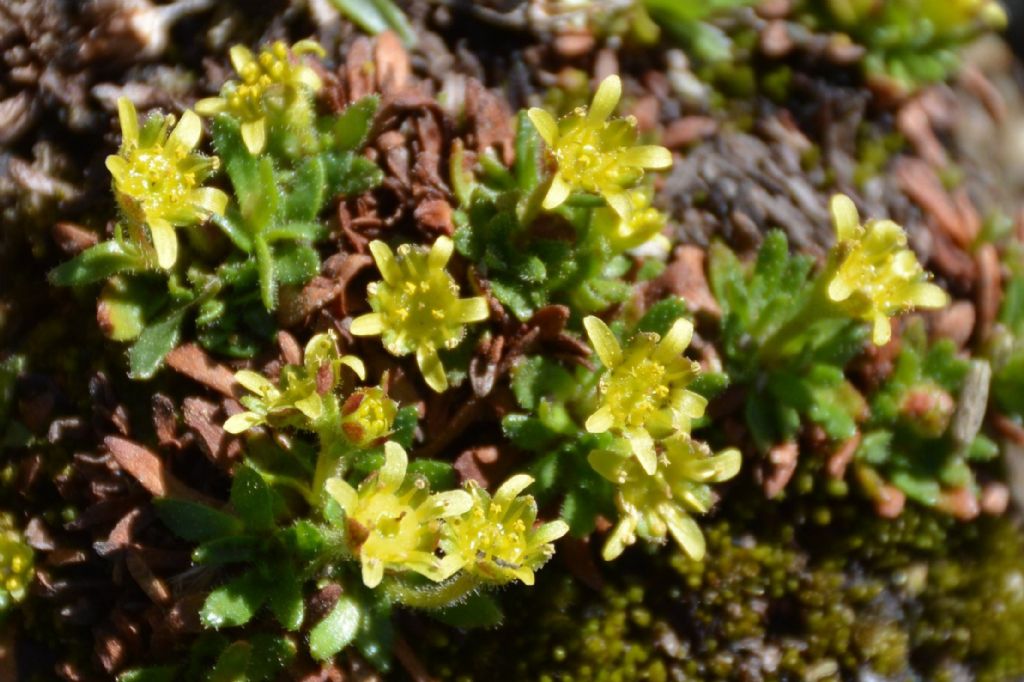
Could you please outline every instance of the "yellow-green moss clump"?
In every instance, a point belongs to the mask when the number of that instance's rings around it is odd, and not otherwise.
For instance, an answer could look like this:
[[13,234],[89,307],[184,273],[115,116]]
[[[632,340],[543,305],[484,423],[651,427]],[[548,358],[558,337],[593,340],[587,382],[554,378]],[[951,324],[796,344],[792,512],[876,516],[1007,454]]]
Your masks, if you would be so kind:
[[[678,552],[617,563],[618,577],[605,573],[608,584],[596,592],[572,577],[540,573],[535,589],[505,600],[507,637],[496,638],[481,630],[455,636],[448,630],[432,630],[419,647],[432,673],[445,680],[481,679],[495,660],[511,661],[507,679],[561,680],[614,682],[622,680],[758,680],[855,679],[864,673],[894,679],[952,680],[954,671],[967,663],[982,680],[1008,680],[1024,674],[1024,653],[1017,644],[1024,633],[1024,543],[1012,522],[1000,519],[970,526],[948,524],[932,510],[911,510],[896,520],[849,522],[863,506],[838,499],[835,520],[847,530],[840,535],[832,525],[819,526],[796,505],[784,512],[763,508],[742,513],[764,516],[763,528],[783,528],[775,537],[751,535],[751,520],[720,520],[705,528],[709,553],[702,562]],[[780,515],[809,521],[806,526],[788,527]]]

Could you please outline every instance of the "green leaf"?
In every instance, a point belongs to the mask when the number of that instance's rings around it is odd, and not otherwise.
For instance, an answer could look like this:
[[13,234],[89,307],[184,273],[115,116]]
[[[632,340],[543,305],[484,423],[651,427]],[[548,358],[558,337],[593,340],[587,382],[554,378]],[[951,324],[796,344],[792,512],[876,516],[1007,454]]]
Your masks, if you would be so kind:
[[151,378],[161,366],[165,357],[178,343],[184,317],[190,306],[188,304],[174,308],[144,330],[129,349],[130,377],[137,380]]
[[347,152],[341,153],[327,153],[322,156],[325,167],[327,187],[326,195],[329,199],[340,195],[348,197],[357,196],[379,185],[383,180],[383,172],[369,159]]
[[558,433],[549,428],[539,419],[523,414],[510,414],[502,419],[502,428],[505,435],[518,447],[527,451],[539,450],[549,445],[558,437]]
[[285,242],[277,245],[273,250],[274,266],[277,281],[285,285],[300,285],[306,283],[319,273],[321,264],[318,251],[313,247],[307,244],[296,242]]
[[276,270],[271,248],[261,236],[254,239],[254,248],[259,276],[261,300],[268,311],[276,309],[276,302],[278,285],[276,277]]
[[248,642],[240,641],[230,645],[221,653],[208,677],[206,682],[249,682],[247,672],[252,652],[252,647]]
[[299,520],[290,526],[278,532],[277,537],[286,551],[300,563],[306,563],[316,557],[322,550],[324,543],[323,534],[317,526],[305,520]]
[[412,447],[415,431],[418,424],[418,413],[415,407],[411,406],[406,406],[399,409],[392,425],[393,430],[390,439],[407,449]]
[[200,613],[201,621],[205,626],[215,630],[225,627],[235,627],[248,623],[267,599],[267,583],[261,579],[255,571],[250,571],[212,591],[205,601]]
[[260,539],[249,535],[232,535],[205,541],[193,551],[192,558],[195,563],[212,566],[239,563],[247,563],[255,560],[260,549]]
[[356,152],[365,144],[379,106],[380,99],[379,95],[374,94],[363,97],[350,105],[339,115],[335,118],[334,129],[335,145],[339,151]]
[[288,631],[295,631],[302,625],[304,614],[304,607],[302,585],[302,580],[291,565],[282,563],[274,567],[273,574],[273,579],[268,586],[268,607],[280,624]]
[[206,505],[192,501],[170,498],[158,498],[153,500],[155,511],[163,523],[179,537],[192,542],[204,542],[237,534],[242,530],[242,523],[235,517],[224,513]]
[[315,220],[324,205],[326,185],[326,174],[323,160],[318,156],[313,156],[308,158],[294,171],[284,189],[284,199],[283,212],[286,220],[296,222],[307,222]]
[[345,595],[341,595],[337,603],[330,613],[311,630],[309,636],[309,650],[314,659],[321,661],[328,660],[351,643],[355,638],[360,626],[361,613],[356,601]]
[[230,496],[230,501],[236,512],[249,530],[266,530],[272,528],[274,524],[272,492],[262,476],[251,467],[244,464],[235,471]]
[[688,309],[685,301],[681,297],[671,296],[656,303],[649,308],[637,326],[636,332],[652,332],[664,337],[675,321],[688,315]]
[[247,672],[249,682],[270,682],[276,679],[280,672],[289,667],[296,657],[297,651],[295,643],[288,638],[264,634],[254,636],[251,640],[252,651]]
[[160,666],[158,667],[151,667],[134,669],[126,671],[120,674],[117,679],[118,682],[175,682],[178,678],[179,669],[175,666]]
[[417,44],[417,36],[412,26],[399,8],[390,0],[331,0],[332,4],[344,15],[363,30],[372,35],[377,35],[390,29],[396,33],[406,47],[411,47]]
[[429,483],[432,490],[443,490],[455,488],[458,482],[454,468],[450,462],[425,458],[418,458],[409,463],[407,472],[424,476]]
[[239,224],[240,217],[232,206],[225,215],[212,214],[209,220],[219,228],[231,241],[237,248],[247,253],[251,253],[253,246],[252,241],[252,237],[248,234],[243,226]]
[[517,184],[524,195],[533,191],[541,182],[544,172],[543,166],[541,162],[541,139],[536,129],[530,121],[525,110],[519,112],[516,123],[515,151],[516,149],[515,174]]
[[490,595],[482,593],[476,593],[471,595],[459,604],[430,612],[431,616],[443,623],[461,629],[490,628],[499,626],[502,622],[504,614],[495,599]]
[[264,237],[270,244],[279,241],[303,241],[316,242],[326,237],[327,231],[326,226],[314,221],[309,222],[293,222],[273,226],[265,232]]
[[145,262],[138,253],[129,253],[119,242],[112,240],[97,244],[83,251],[70,260],[60,265],[50,272],[49,279],[54,286],[77,286],[103,280],[115,274],[146,268]]

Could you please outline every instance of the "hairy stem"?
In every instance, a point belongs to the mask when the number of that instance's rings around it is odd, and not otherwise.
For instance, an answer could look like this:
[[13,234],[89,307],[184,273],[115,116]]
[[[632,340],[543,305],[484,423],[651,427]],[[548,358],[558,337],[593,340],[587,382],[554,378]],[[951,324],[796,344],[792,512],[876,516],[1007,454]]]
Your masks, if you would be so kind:
[[384,585],[385,592],[391,600],[411,607],[425,609],[437,609],[449,606],[466,596],[479,586],[478,580],[472,575],[466,572],[461,572],[452,580],[438,585],[424,586],[413,586],[397,578],[389,580]]

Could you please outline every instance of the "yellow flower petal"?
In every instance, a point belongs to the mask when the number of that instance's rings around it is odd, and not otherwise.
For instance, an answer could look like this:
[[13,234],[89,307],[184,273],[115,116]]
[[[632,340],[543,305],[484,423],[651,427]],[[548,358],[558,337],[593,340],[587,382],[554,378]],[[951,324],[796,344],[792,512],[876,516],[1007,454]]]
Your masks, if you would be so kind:
[[672,154],[667,148],[654,145],[631,147],[622,152],[619,160],[623,165],[651,169],[664,169],[670,167],[673,162]]
[[383,330],[383,316],[379,313],[367,313],[353,320],[350,327],[350,331],[353,335],[360,336],[373,336],[381,334]]
[[610,75],[603,80],[597,90],[587,114],[587,119],[591,124],[605,121],[614,111],[621,97],[622,87],[621,79],[616,75]]
[[429,346],[420,346],[416,351],[417,364],[428,386],[437,393],[441,393],[448,389],[448,381],[442,363],[435,347]]
[[621,217],[625,219],[631,215],[632,203],[628,193],[616,187],[604,187],[601,192],[609,206]]
[[387,441],[384,446],[385,460],[378,473],[379,480],[384,489],[397,490],[404,481],[406,475],[408,460],[407,454],[402,446],[392,441]]
[[362,560],[362,579],[366,587],[370,588],[374,588],[378,586],[382,580],[384,569],[383,563],[376,559],[370,558]]
[[438,518],[446,518],[463,514],[469,511],[473,505],[473,499],[468,493],[462,490],[452,490],[431,495],[422,507],[425,514]]
[[605,323],[595,316],[589,316],[582,320],[592,346],[606,368],[611,369],[618,365],[622,360],[622,350],[617,340]]
[[356,507],[358,503],[358,494],[354,488],[341,478],[330,478],[326,484],[326,489],[328,493],[348,515]]
[[264,422],[262,416],[252,412],[241,412],[230,417],[223,423],[223,428],[227,433],[234,434],[239,434]]
[[873,324],[872,339],[874,344],[878,346],[882,346],[888,343],[891,338],[891,325],[888,317],[883,314],[879,314],[874,317]]
[[545,196],[542,204],[544,209],[552,210],[564,203],[571,191],[571,186],[564,180],[560,174],[556,174],[553,178],[549,189]]
[[460,299],[453,304],[449,317],[452,323],[468,323],[486,320],[489,316],[489,307],[486,298],[481,296],[464,299]]
[[675,321],[665,337],[661,340],[655,353],[655,358],[660,361],[667,361],[676,358],[688,347],[691,342],[694,328],[692,323],[688,320],[681,318]]
[[246,47],[242,45],[233,45],[229,51],[229,58],[236,72],[241,75],[246,66],[255,62],[253,53]]
[[430,250],[428,258],[428,267],[432,269],[441,269],[446,266],[452,255],[454,248],[454,244],[452,240],[446,236],[440,236],[435,241]]
[[220,97],[209,97],[198,100],[195,105],[195,110],[199,115],[206,116],[213,116],[221,113],[225,111],[227,107],[227,101]]
[[124,183],[127,175],[130,171],[129,163],[123,157],[115,155],[108,155],[105,160],[105,165],[116,183]]
[[269,391],[276,390],[273,383],[258,373],[248,370],[241,370],[235,374],[234,378],[240,385],[252,393],[263,394]]
[[860,234],[862,229],[858,212],[854,203],[847,195],[837,194],[831,198],[830,207],[834,227],[839,241],[855,240]]
[[542,525],[536,532],[530,541],[532,546],[538,546],[551,543],[559,539],[568,533],[569,527],[567,523],[561,520],[556,520]]
[[192,151],[198,144],[202,134],[202,125],[201,120],[192,110],[186,110],[172,132],[168,140],[168,146],[179,149],[183,151]]
[[159,266],[164,269],[169,269],[176,263],[178,247],[176,235],[174,229],[170,223],[164,220],[154,220],[149,223],[150,232]]
[[659,511],[667,526],[669,532],[682,549],[695,561],[702,561],[706,551],[706,544],[701,529],[692,518],[673,505],[665,504],[660,507]]
[[365,380],[366,376],[366,370],[365,365],[361,359],[352,355],[344,355],[339,360],[340,364],[349,368],[358,376],[360,380]]
[[918,308],[938,309],[947,306],[951,300],[949,296],[940,286],[927,282],[922,282],[913,286],[909,296],[908,301]]
[[558,139],[558,125],[556,120],[545,110],[538,108],[530,108],[527,113],[528,117],[536,129],[539,135],[549,147],[553,147]]
[[623,434],[629,442],[633,452],[645,473],[651,475],[655,473],[657,469],[657,456],[653,439],[646,429],[640,428],[633,429],[624,429]]
[[253,155],[259,155],[263,150],[266,143],[266,123],[265,119],[261,118],[255,121],[246,121],[241,124],[240,130],[243,141],[248,151]]
[[506,480],[496,491],[491,504],[505,509],[509,507],[514,499],[534,482],[533,478],[526,474],[517,474]]
[[402,273],[398,265],[393,252],[387,244],[379,240],[370,241],[369,248],[384,281],[394,286],[402,280]]
[[137,146],[139,141],[139,130],[137,112],[132,101],[126,97],[122,96],[117,101],[122,138],[122,147],[131,148]]
[[614,417],[610,406],[603,406],[587,418],[585,425],[586,430],[590,433],[603,433],[608,431],[614,424]]
[[223,215],[226,210],[229,199],[228,195],[220,189],[209,187],[204,187],[193,191],[192,195],[193,205],[205,213],[216,215]]
[[626,547],[635,543],[635,531],[637,523],[635,518],[631,516],[623,516],[619,521],[607,539],[602,551],[602,558],[607,561],[611,561],[620,556]]

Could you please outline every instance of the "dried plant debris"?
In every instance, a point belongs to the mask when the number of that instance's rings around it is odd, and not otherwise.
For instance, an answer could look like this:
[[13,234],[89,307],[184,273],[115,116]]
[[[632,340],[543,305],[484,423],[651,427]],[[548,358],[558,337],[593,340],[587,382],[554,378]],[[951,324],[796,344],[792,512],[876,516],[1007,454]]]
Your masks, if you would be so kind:
[[408,0],[11,2],[0,3],[0,665],[0,678],[80,681],[429,679],[1008,680],[1024,676],[1020,653],[1024,415],[1024,224],[1005,158],[979,130],[1009,130],[1024,120],[1010,52],[994,38],[978,63],[962,47],[1007,20],[997,2],[750,1],[478,2]]

